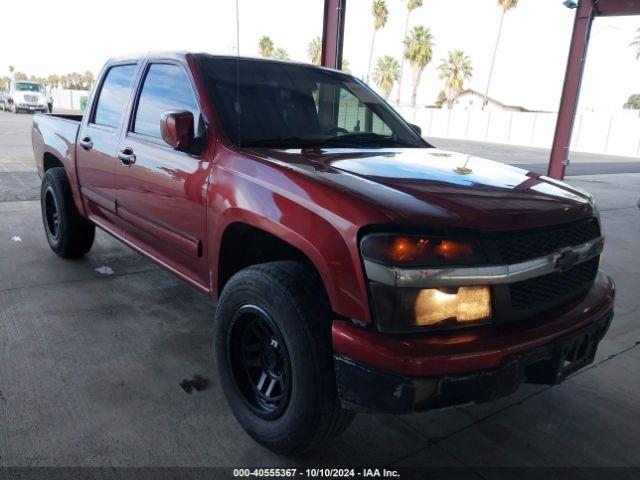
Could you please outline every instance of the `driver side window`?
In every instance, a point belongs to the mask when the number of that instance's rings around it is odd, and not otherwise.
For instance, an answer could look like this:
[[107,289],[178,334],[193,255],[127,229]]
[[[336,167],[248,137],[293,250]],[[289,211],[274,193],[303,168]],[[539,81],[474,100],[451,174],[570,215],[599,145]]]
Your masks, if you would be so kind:
[[192,112],[194,119],[194,132],[198,132],[199,109],[189,80],[185,72],[180,66],[172,64],[152,64],[148,69],[140,95],[134,121],[133,132],[155,138],[160,139],[160,121],[162,113],[173,110],[186,110]]

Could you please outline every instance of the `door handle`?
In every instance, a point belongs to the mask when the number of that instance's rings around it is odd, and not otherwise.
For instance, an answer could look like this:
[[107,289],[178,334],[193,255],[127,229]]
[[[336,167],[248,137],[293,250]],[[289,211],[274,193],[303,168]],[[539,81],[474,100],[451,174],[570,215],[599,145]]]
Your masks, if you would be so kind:
[[93,147],[93,143],[90,137],[86,136],[81,139],[79,143],[82,148],[87,151],[92,149]]
[[118,153],[117,157],[121,160],[122,164],[128,167],[129,167],[136,162],[136,157],[132,149],[128,147],[118,152]]

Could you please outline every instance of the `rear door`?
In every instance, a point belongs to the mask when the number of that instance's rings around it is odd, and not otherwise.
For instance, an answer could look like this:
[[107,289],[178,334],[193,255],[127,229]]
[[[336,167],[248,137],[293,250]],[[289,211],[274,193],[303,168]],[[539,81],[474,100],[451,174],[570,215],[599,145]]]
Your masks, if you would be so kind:
[[206,198],[209,164],[199,155],[175,150],[163,141],[160,134],[160,120],[162,112],[174,110],[187,110],[192,112],[195,120],[195,129],[204,139],[204,129],[200,127],[200,111],[189,74],[181,64],[168,62],[147,63],[126,129],[121,138],[119,153],[126,160],[120,161],[117,167],[118,213],[125,231],[126,238],[142,248],[181,276],[202,289],[209,289],[209,271],[204,245],[206,233]]
[[78,177],[86,208],[90,217],[103,226],[117,230],[116,211],[116,167],[120,162],[117,158],[118,145],[121,129],[131,96],[137,65],[133,63],[112,65],[107,70],[95,95],[96,99],[81,126],[78,136],[76,152]]

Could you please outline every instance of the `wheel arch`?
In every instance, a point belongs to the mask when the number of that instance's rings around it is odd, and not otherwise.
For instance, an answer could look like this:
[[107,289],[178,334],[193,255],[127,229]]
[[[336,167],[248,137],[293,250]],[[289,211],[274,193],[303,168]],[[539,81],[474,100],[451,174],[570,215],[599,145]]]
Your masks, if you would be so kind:
[[[246,212],[245,218],[229,221],[221,231],[215,244],[221,246],[212,259],[212,294],[216,299],[231,276],[243,268],[260,263],[279,260],[293,260],[302,262],[310,266],[317,273],[334,313],[343,318],[357,318],[365,321],[369,320],[368,304],[356,295],[351,294],[348,289],[353,287],[358,274],[354,269],[346,273],[345,268],[351,268],[346,257],[340,266],[331,258],[327,259],[326,251],[321,251],[321,246],[313,243],[304,236],[282,224],[265,218],[255,219],[247,218],[253,214]],[[331,248],[331,242],[324,238],[325,248]],[[335,247],[331,253],[337,254]],[[345,287],[345,282],[352,284]],[[349,256],[345,250],[344,255]]]

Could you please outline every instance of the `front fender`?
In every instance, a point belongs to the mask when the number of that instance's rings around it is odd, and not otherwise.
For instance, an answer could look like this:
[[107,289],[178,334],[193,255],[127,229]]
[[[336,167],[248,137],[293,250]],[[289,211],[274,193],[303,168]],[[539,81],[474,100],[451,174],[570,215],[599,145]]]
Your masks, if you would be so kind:
[[326,211],[316,203],[310,202],[301,179],[291,178],[286,173],[244,158],[244,166],[250,166],[252,171],[250,175],[217,161],[212,169],[208,202],[209,246],[209,257],[211,261],[211,284],[214,297],[218,291],[219,248],[226,228],[233,223],[240,222],[262,230],[281,239],[305,254],[319,272],[330,300],[333,311],[342,316],[367,322],[371,321],[366,288],[357,246],[358,226],[349,223],[346,219],[337,217],[335,213]]

